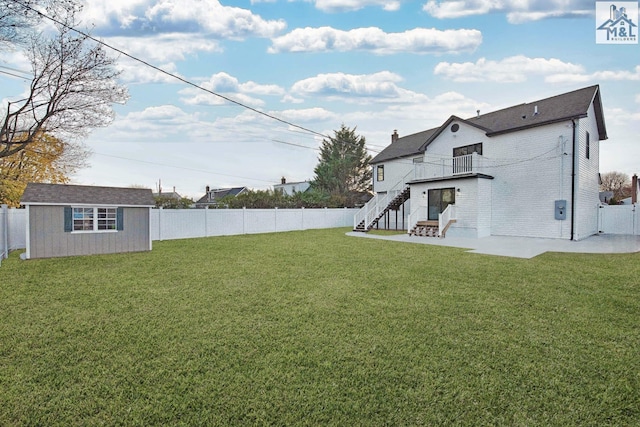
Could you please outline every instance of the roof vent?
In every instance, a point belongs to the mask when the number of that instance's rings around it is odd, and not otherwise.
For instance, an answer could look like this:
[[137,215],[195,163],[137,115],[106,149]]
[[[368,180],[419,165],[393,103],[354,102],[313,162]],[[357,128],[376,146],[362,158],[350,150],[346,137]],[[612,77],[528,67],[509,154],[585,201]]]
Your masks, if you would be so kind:
[[538,106],[536,106],[538,105],[534,106],[534,115],[538,115],[539,114],[538,110]]
[[480,110],[477,110],[477,117],[481,116],[480,115]]

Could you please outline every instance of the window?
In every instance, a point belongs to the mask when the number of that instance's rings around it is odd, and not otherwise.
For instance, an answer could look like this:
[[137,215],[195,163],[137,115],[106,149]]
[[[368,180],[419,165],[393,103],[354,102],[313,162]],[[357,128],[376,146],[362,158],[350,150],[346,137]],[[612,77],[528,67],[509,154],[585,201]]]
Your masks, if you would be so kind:
[[377,168],[377,181],[384,181],[384,165],[378,165]]
[[477,143],[469,145],[465,146],[459,147],[453,149],[453,157],[457,157],[465,155],[473,154],[474,152],[480,155],[482,155],[482,143]]
[[413,158],[413,163],[416,164],[422,163],[424,162],[424,158],[422,157],[417,157]]
[[113,208],[97,208],[98,215],[98,219],[97,230],[117,230],[117,209]]
[[111,231],[122,230],[123,220],[122,208],[71,207],[65,207],[64,212],[64,226],[65,232],[82,232]]
[[586,132],[586,150],[585,154],[587,159],[591,158],[590,157],[590,136],[589,132]]

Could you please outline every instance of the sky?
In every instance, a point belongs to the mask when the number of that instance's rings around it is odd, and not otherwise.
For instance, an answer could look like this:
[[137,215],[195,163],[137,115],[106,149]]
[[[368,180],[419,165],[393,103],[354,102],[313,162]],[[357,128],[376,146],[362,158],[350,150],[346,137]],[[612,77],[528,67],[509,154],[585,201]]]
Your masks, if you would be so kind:
[[[312,180],[321,142],[344,124],[364,137],[372,156],[390,144],[393,130],[404,136],[439,126],[452,115],[467,118],[526,102],[530,102],[599,83],[609,139],[600,143],[600,172],[640,173],[640,44],[596,44],[597,27],[606,20],[591,0],[459,0],[455,1],[349,0],[87,0],[81,22],[96,37],[130,55],[168,72],[164,73],[113,51],[130,95],[127,104],[114,106],[116,117],[109,127],[94,130],[84,141],[92,153],[87,167],[71,177],[74,184],[127,187],[139,186],[170,191],[198,200],[206,189],[244,186],[258,190],[268,189],[285,177],[288,182]],[[0,72],[0,98],[4,104],[24,93],[29,82]],[[0,70],[30,70],[29,63],[17,52],[1,52]],[[637,3],[626,4],[637,9],[629,18],[638,24]]]

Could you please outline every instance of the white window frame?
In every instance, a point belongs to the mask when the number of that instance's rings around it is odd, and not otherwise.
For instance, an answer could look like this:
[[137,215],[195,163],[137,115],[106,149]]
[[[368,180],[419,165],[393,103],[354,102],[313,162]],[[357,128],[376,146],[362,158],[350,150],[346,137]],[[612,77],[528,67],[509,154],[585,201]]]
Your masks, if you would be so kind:
[[[117,215],[117,207],[100,207],[72,206],[72,226],[71,233],[109,233],[118,232]],[[92,223],[92,229],[80,229],[76,230],[76,220],[81,221],[86,221],[90,219]],[[99,227],[101,220],[112,221],[113,228],[100,229]],[[85,220],[84,216],[80,218],[76,218],[76,210],[82,210],[83,215],[89,213],[88,210],[91,210],[91,217]],[[100,219],[100,215],[106,215],[106,217]],[[100,214],[100,210],[104,210],[106,211]]]

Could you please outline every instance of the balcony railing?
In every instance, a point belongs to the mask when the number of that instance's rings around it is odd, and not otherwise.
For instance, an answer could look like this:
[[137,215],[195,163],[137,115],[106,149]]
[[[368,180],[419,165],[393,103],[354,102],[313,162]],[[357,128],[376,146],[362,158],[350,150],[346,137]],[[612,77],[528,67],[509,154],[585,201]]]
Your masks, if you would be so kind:
[[424,162],[415,164],[415,179],[420,179],[439,178],[471,173],[478,173],[483,168],[483,157],[475,153],[456,157],[441,158],[443,157],[425,157]]

